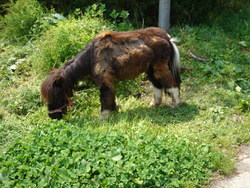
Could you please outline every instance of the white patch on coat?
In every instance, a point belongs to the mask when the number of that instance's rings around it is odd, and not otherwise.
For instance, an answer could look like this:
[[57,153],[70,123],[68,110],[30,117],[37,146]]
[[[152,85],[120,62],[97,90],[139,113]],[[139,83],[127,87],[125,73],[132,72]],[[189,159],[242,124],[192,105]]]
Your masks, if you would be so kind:
[[159,106],[161,104],[162,100],[162,90],[157,88],[153,86],[154,95],[154,99],[153,100],[150,104],[150,106]]
[[107,118],[105,117],[109,117],[107,116],[112,112],[109,110],[104,110],[101,112],[101,116],[99,118],[100,120],[104,120]]
[[170,93],[170,94],[172,98],[172,106],[175,107],[179,105],[180,103],[180,93],[179,88],[171,88],[167,89],[167,92]]

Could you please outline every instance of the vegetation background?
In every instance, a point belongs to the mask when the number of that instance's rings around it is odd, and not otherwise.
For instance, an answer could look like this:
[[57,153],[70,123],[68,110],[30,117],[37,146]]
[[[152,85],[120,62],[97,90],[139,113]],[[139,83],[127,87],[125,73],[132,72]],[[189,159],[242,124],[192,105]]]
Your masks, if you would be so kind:
[[[151,187],[204,187],[217,174],[228,174],[232,172],[238,145],[249,142],[250,138],[250,80],[249,65],[250,61],[249,44],[250,7],[246,5],[248,0],[203,0],[172,1],[170,34],[177,37],[181,56],[182,65],[193,68],[182,73],[181,97],[183,102],[179,108],[172,109],[164,105],[158,108],[147,108],[153,95],[145,74],[134,80],[117,83],[117,102],[120,108],[118,113],[114,113],[105,121],[98,120],[100,106],[99,93],[92,81],[79,83],[79,88],[73,99],[75,105],[62,121],[52,120],[47,117],[47,110],[40,98],[40,85],[51,69],[59,67],[66,61],[76,55],[95,35],[104,30],[129,30],[150,26],[157,26],[158,14],[158,1],[112,0],[108,1],[76,0],[69,1],[43,0],[1,0],[0,19],[0,88],[1,92],[0,105],[0,187]],[[205,60],[199,62],[192,54]],[[166,96],[165,105],[169,102]]]

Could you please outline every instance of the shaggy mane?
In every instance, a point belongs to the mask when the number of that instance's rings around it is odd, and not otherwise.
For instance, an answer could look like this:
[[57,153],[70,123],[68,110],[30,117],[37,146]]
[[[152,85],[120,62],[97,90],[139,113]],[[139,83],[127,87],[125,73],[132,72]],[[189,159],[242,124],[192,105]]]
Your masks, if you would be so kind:
[[58,80],[62,78],[61,73],[62,75],[62,69],[53,69],[50,73],[46,80],[44,81],[42,85],[41,90],[42,99],[48,103],[49,103],[53,100],[54,92],[53,86],[56,80]]

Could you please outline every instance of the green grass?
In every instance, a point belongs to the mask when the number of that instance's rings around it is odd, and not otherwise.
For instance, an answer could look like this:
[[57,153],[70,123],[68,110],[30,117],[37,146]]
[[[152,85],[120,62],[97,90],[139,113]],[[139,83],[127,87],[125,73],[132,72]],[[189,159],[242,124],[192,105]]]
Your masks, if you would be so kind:
[[[134,81],[120,82],[117,87],[117,101],[119,108],[119,112],[112,113],[104,122],[99,120],[100,111],[99,92],[92,83],[81,83],[82,90],[77,91],[72,99],[75,104],[62,121],[48,119],[46,106],[40,100],[40,86],[44,78],[44,67],[52,65],[42,62],[41,53],[35,62],[34,57],[36,51],[42,46],[44,50],[44,54],[52,57],[53,53],[46,53],[50,49],[66,40],[56,40],[68,29],[81,21],[74,19],[63,21],[51,27],[35,42],[31,42],[24,45],[10,44],[3,42],[0,47],[0,86],[1,92],[0,111],[0,187],[78,187],[82,186],[91,187],[187,187],[203,187],[210,181],[210,177],[215,173],[230,174],[233,170],[238,146],[250,141],[250,102],[249,48],[249,36],[240,34],[232,38],[233,33],[226,32],[218,26],[176,27],[170,30],[171,35],[179,37],[180,41],[178,44],[181,54],[182,65],[194,67],[193,71],[185,71],[182,75],[181,98],[183,102],[180,107],[173,109],[168,107],[170,100],[167,95],[162,106],[157,108],[149,108],[149,104],[153,96],[150,86],[144,75]],[[62,59],[71,56],[73,52],[65,54],[65,50],[56,48],[55,52],[56,65],[60,66]],[[190,57],[188,53],[189,49],[198,56],[210,59],[206,62],[200,62]],[[78,38],[67,33],[68,39],[65,43],[70,44]],[[46,45],[50,39],[45,40],[52,33],[56,42]],[[249,29],[246,25],[242,25],[242,33],[248,33]],[[93,35],[92,29],[88,31],[86,41]],[[141,97],[137,99],[132,95],[141,93]],[[85,39],[84,33],[79,38]],[[104,23],[98,21],[94,24]]]
[[117,101],[120,108],[118,113],[114,113],[107,120],[103,121],[98,120],[100,106],[97,90],[93,89],[78,92],[74,97],[75,105],[70,113],[61,121],[50,120],[47,116],[46,107],[42,106],[25,116],[15,115],[4,116],[2,123],[3,132],[2,143],[3,154],[1,158],[3,182],[5,186],[29,185],[30,187],[42,185],[77,186],[78,184],[92,186],[100,185],[104,186],[117,185],[130,186],[151,185],[158,186],[167,185],[171,187],[193,187],[207,183],[211,174],[217,171],[227,174],[232,171],[237,146],[249,140],[249,113],[245,113],[235,108],[245,95],[234,91],[229,92],[222,87],[211,91],[212,85],[194,87],[189,81],[184,80],[182,98],[184,102],[179,108],[173,109],[164,106],[157,108],[148,108],[151,93],[146,92],[139,100],[132,97],[118,97]]

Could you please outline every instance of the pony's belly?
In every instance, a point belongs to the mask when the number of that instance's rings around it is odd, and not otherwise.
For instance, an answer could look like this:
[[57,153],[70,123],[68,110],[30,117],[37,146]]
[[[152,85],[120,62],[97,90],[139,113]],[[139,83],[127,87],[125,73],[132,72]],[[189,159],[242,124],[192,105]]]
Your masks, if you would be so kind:
[[140,61],[142,62],[131,63],[130,65],[126,66],[122,66],[115,70],[114,73],[116,79],[124,80],[127,79],[133,79],[135,78],[139,75],[147,71],[148,67],[149,67],[149,63],[144,61]]

